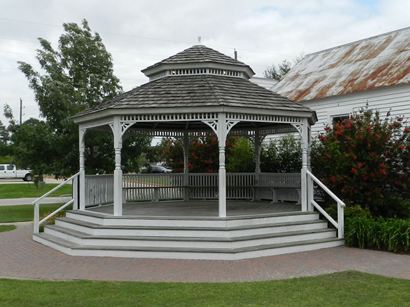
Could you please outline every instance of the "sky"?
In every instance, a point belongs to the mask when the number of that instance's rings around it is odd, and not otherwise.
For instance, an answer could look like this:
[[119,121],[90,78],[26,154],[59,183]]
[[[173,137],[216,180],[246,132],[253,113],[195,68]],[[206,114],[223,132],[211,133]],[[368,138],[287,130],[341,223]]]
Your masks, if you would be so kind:
[[[24,61],[38,68],[34,52],[39,46],[38,37],[48,39],[56,48],[59,36],[63,33],[62,24],[68,22],[80,23],[83,18],[87,19],[92,30],[100,34],[107,49],[112,55],[115,75],[119,78],[125,92],[148,81],[142,73],[141,69],[198,43],[198,37],[201,37],[201,43],[233,57],[234,48],[238,51],[238,59],[250,65],[258,76],[263,76],[264,69],[273,64],[277,64],[286,59],[291,61],[303,55],[379,34],[410,26],[410,0],[335,0],[331,1],[315,0],[294,1],[282,0],[217,0],[164,1],[150,0],[117,0],[113,1],[99,0],[0,0],[0,108],[9,103],[18,119],[20,97],[23,101],[23,121],[31,117],[41,117],[37,103],[25,77],[17,68],[17,61]],[[0,113],[0,120],[5,122],[4,116]]]

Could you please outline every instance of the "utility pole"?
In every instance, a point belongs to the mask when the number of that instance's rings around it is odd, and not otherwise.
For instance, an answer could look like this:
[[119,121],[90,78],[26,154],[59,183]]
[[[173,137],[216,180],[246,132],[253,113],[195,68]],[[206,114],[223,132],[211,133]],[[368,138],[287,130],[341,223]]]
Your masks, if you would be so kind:
[[22,111],[23,107],[22,103],[22,99],[20,97],[20,106],[19,121],[20,126],[22,123]]

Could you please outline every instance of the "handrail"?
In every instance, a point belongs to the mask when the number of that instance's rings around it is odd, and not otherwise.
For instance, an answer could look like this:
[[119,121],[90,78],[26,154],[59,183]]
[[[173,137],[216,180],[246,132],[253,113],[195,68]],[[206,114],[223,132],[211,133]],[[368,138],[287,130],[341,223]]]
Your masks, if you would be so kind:
[[345,207],[345,203],[339,198],[326,186],[315,176],[308,170],[306,170],[306,172],[321,188],[326,192],[338,203],[342,206]]
[[[313,199],[313,195],[310,195],[309,200],[308,200],[329,222],[335,226],[338,231],[338,238],[343,240],[344,236],[344,211],[345,203],[339,198],[325,185],[315,176],[308,170],[306,168],[306,173],[310,179],[314,181],[317,184],[330,196],[337,202],[337,223],[333,218]],[[311,185],[313,188],[313,183]]]
[[79,172],[78,172],[72,176],[55,187],[40,197],[34,200],[32,203],[33,204],[37,203],[44,198],[51,194],[57,190],[61,187],[65,185],[68,182],[72,180],[79,175]]
[[[38,234],[40,229],[40,225],[47,221],[50,218],[70,205],[74,203],[76,195],[73,195],[73,198],[61,206],[51,213],[49,214],[44,218],[40,220],[40,201],[60,188],[68,183],[68,182],[73,181],[74,183],[74,179],[79,177],[80,172],[78,172],[49,191],[40,197],[33,201],[34,208],[33,229],[34,234]],[[74,190],[74,185],[73,188]]]
[[45,222],[47,220],[56,214],[64,209],[70,205],[74,202],[74,199],[72,199],[70,200],[56,210],[51,213],[41,220],[39,222],[39,226]]

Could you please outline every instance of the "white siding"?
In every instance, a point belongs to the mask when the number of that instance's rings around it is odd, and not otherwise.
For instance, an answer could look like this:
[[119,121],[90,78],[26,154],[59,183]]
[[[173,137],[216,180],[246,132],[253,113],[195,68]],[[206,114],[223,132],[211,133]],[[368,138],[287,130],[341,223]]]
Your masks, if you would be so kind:
[[303,104],[316,111],[318,119],[318,121],[312,128],[312,135],[317,135],[317,133],[323,131],[324,127],[331,121],[331,116],[339,114],[351,113],[359,110],[368,104],[369,108],[378,110],[381,112],[381,116],[385,116],[388,111],[391,110],[391,116],[403,115],[410,121],[410,85],[405,85],[391,86],[389,87],[341,96],[337,96],[303,102]]

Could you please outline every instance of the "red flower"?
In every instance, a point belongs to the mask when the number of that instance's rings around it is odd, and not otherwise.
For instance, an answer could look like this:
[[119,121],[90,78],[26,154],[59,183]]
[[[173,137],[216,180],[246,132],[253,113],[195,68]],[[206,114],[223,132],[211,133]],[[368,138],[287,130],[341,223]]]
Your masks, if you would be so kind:
[[353,174],[357,174],[358,172],[358,170],[354,167],[352,167],[351,172]]

